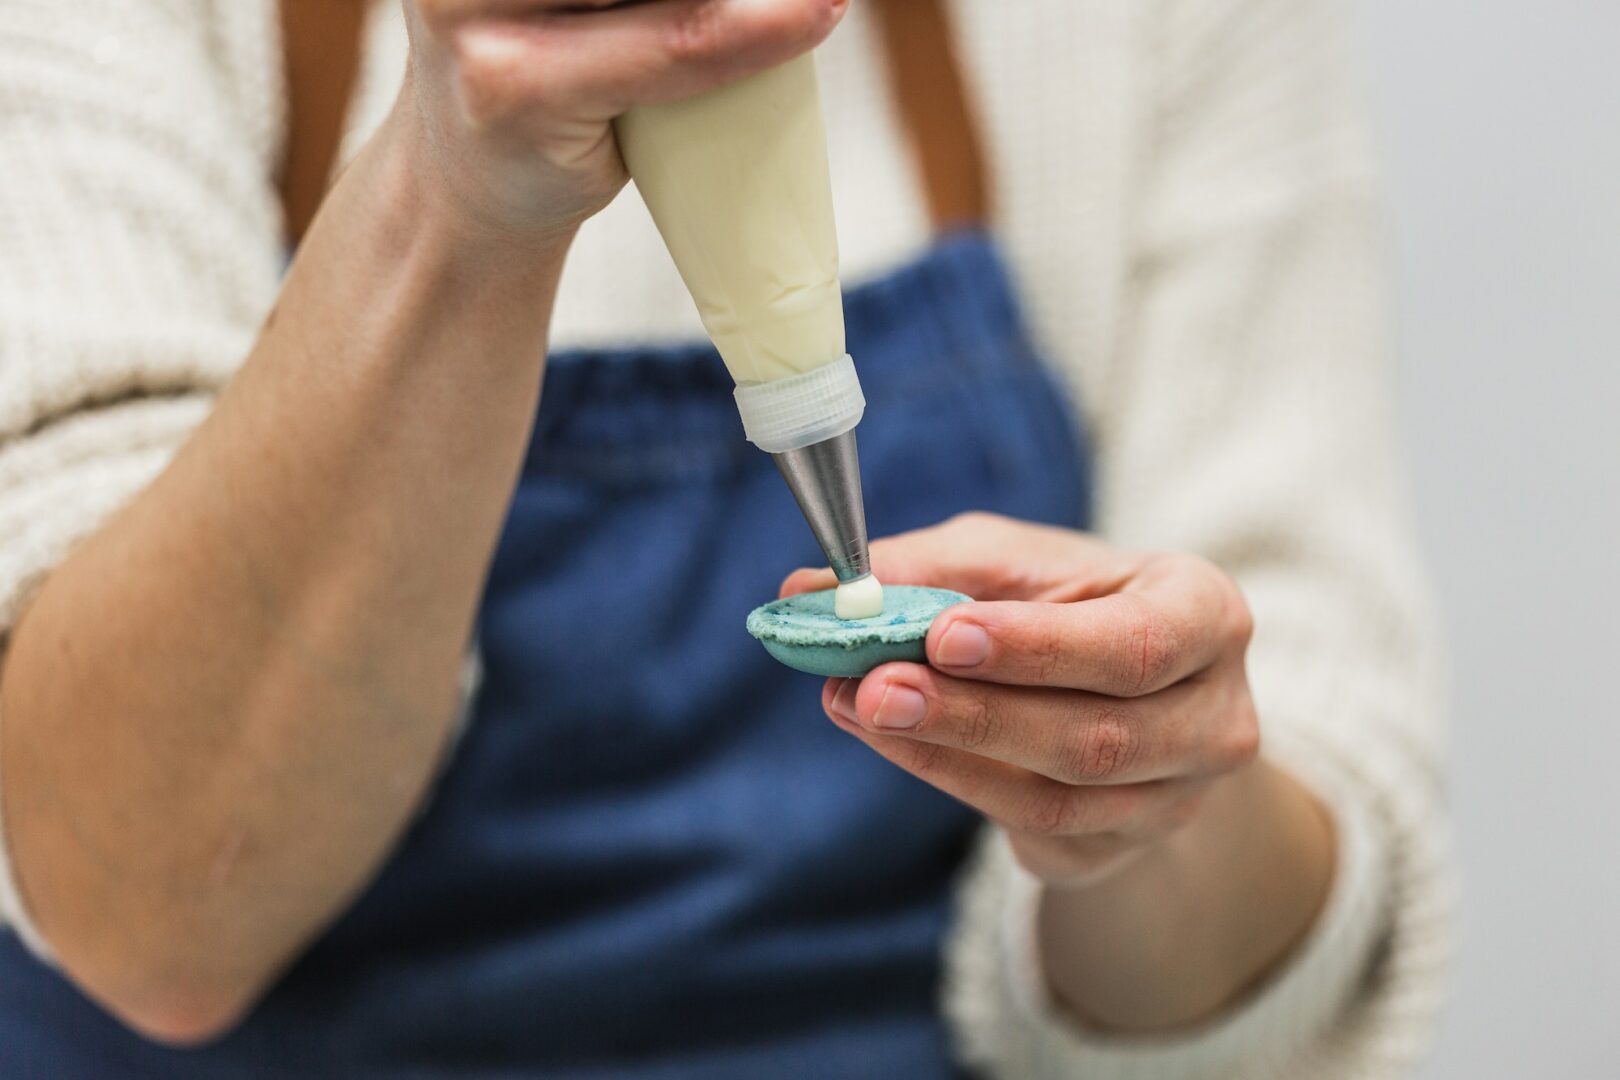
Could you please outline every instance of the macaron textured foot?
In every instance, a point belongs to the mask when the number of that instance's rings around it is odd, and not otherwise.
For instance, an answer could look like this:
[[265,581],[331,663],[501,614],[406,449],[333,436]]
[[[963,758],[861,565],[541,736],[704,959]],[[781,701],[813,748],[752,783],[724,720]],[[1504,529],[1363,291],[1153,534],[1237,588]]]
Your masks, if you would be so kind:
[[861,677],[879,665],[893,661],[925,662],[925,640],[933,620],[947,608],[972,599],[955,591],[923,587],[890,585],[884,588],[884,613],[872,618],[853,620],[839,619],[834,610],[835,590],[829,589],[780,599],[757,608],[748,616],[747,629],[779,662],[800,671],[822,676]]

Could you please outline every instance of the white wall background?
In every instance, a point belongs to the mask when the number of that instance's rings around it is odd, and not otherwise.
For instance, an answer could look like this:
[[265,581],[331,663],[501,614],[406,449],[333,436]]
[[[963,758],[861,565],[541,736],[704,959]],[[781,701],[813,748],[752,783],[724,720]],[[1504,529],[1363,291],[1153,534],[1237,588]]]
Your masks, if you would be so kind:
[[1620,631],[1620,0],[1358,0],[1350,7],[1382,142],[1391,201],[1403,419],[1419,502],[1419,522],[1447,615],[1456,670],[1455,786],[1465,878],[1462,949],[1449,1015],[1428,1080],[1620,1079]]

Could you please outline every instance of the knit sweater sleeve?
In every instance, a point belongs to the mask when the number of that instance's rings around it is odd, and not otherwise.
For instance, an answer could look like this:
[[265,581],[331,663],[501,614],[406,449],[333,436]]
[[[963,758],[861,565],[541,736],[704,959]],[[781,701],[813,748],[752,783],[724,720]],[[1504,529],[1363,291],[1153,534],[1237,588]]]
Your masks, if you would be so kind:
[[1397,468],[1381,320],[1376,187],[1328,0],[1171,1],[1160,4],[1147,48],[1151,123],[1142,134],[1137,211],[1125,275],[1125,308],[1102,400],[1091,402],[1099,460],[1099,528],[1115,543],[1202,553],[1225,567],[1243,585],[1257,620],[1249,667],[1267,754],[1317,790],[1338,821],[1339,867],[1332,897],[1315,930],[1270,982],[1205,1028],[1160,1039],[1112,1039],[1084,1029],[1054,1005],[1040,982],[1030,923],[1035,889],[995,835],[968,874],[947,961],[946,1002],[966,1057],[993,1077],[1317,1078],[1402,1075],[1422,1051],[1440,996],[1451,880],[1441,773],[1443,706],[1436,641]]
[[[54,0],[11,0],[0,6],[0,651],[37,588],[75,545],[148,484],[204,416],[216,391],[245,356],[274,297],[281,264],[279,209],[269,177],[282,123],[277,63],[274,6],[266,0],[86,0],[66,9]],[[0,919],[44,951],[30,925],[0,845]],[[258,79],[221,75],[235,69],[266,73]]]

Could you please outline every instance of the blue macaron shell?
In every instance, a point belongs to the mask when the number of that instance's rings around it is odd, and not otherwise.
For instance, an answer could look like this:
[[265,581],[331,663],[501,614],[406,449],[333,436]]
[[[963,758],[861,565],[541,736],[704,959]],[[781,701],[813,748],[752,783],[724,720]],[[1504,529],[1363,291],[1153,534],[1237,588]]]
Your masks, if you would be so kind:
[[821,676],[859,677],[884,663],[895,661],[924,662],[926,637],[933,620],[948,607],[972,600],[966,595],[949,590],[914,586],[885,586],[883,614],[869,619],[847,620],[839,618],[834,611],[835,590],[831,589],[784,598],[758,607],[748,616],[747,629],[780,662],[794,669]]

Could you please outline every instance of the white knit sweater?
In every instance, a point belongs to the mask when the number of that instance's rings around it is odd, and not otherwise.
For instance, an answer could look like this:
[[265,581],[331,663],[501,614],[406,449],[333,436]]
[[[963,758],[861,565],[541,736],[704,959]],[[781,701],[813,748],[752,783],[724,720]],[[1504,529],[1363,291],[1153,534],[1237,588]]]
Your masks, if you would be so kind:
[[[1036,974],[1030,912],[1037,890],[993,831],[962,885],[960,919],[948,947],[946,1005],[965,1058],[996,1076],[1321,1078],[1398,1075],[1421,1051],[1440,993],[1450,892],[1441,775],[1443,733],[1436,650],[1394,463],[1381,327],[1374,182],[1326,0],[956,0],[957,30],[995,164],[998,227],[1039,341],[1088,418],[1097,453],[1098,529],[1117,544],[1202,552],[1241,581],[1258,619],[1250,666],[1269,754],[1309,782],[1333,808],[1341,837],[1338,875],[1327,910],[1285,970],[1225,1018],[1173,1039],[1117,1040],[1084,1031],[1052,1008]],[[0,644],[34,589],[72,546],[150,481],[197,424],[248,349],[276,293],[283,260],[274,176],[283,144],[283,84],[273,0],[6,0],[0,3]],[[872,30],[860,5],[821,53],[846,280],[863,280],[921,252],[928,239],[916,182],[892,116]],[[633,190],[583,229],[561,286],[553,338],[560,346],[693,337],[702,329]],[[399,81],[405,45],[395,4],[376,7],[346,148],[351,154],[383,115]],[[0,915],[49,961],[27,918],[0,847]]]

